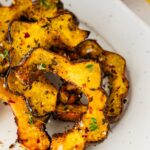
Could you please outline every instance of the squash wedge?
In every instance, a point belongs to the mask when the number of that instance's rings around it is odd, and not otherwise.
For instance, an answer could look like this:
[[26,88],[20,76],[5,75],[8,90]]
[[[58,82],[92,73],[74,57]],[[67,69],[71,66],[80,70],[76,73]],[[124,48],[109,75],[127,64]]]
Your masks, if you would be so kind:
[[[107,76],[109,80],[110,93],[108,98],[107,111],[107,116],[110,122],[112,123],[118,120],[121,116],[122,111],[124,106],[123,101],[126,96],[128,92],[129,87],[129,83],[126,77],[125,70],[126,72],[126,62],[124,58],[117,54],[112,52],[106,51],[103,50],[98,44],[95,40],[87,40],[83,42],[77,47],[77,50],[77,57],[73,57],[72,59],[81,59],[95,59],[100,62],[101,66],[105,76]],[[72,55],[72,56],[76,56],[76,55]]]
[[[71,132],[69,130],[67,133],[55,135],[52,138],[51,150],[59,149],[61,147],[65,149],[66,150],[76,149],[83,150],[85,145],[83,145],[84,141],[86,142],[84,143],[96,142],[104,140],[107,136],[108,132],[108,123],[103,111],[107,100],[105,94],[101,91],[103,90],[98,90],[92,91],[90,90],[86,92],[88,92],[89,100],[92,99],[89,103],[88,109],[87,113],[84,114],[80,122],[75,125]],[[68,142],[68,137],[72,137],[73,140],[77,138],[78,139],[79,137],[79,140],[76,140],[76,142]],[[82,140],[82,145],[81,143]]]
[[55,134],[52,139],[52,141],[51,150],[75,150],[73,149],[80,150],[84,150],[85,148],[86,141],[85,140],[80,132],[76,130],[71,130],[66,133],[60,134]]
[[[82,118],[80,123],[76,124],[73,130],[75,132],[80,132],[81,129],[81,131],[83,139],[86,139],[86,142],[95,142],[100,141],[106,138],[107,137],[108,129],[108,123],[106,117],[105,119],[104,111],[107,98],[103,92],[100,88],[101,80],[101,71],[98,63],[97,63],[93,61],[88,61],[76,63],[72,63],[65,58],[56,54],[47,51],[43,49],[39,48],[39,49],[34,50],[30,56],[22,66],[18,68],[17,73],[17,77],[23,82],[28,84],[30,82],[26,79],[30,79],[30,73],[38,67],[36,66],[43,63],[45,67],[45,71],[50,72],[56,74],[66,81],[74,84],[75,85],[86,95],[89,102],[88,109],[87,113],[84,114]],[[72,143],[72,148],[74,148],[76,143],[74,143],[73,145]],[[65,137],[68,137],[71,133],[72,135],[72,132],[67,134],[70,134]],[[61,143],[57,148],[61,145],[66,143]],[[52,146],[53,148],[53,143]]]
[[32,0],[15,0],[14,6],[13,4],[11,7],[6,7],[0,6],[0,13],[1,11],[0,16],[0,43],[7,39],[7,35],[10,23],[14,20],[20,17],[26,9],[32,6]]
[[48,21],[44,21],[44,20],[37,22],[33,23],[21,22],[17,21],[13,22],[12,26],[11,27],[11,36],[13,41],[12,44],[13,49],[10,54],[11,54],[12,62],[11,66],[15,66],[19,64],[20,62],[30,50],[36,47],[44,47],[48,49],[51,47],[57,47],[61,48],[63,47],[67,48],[72,49],[82,41],[88,36],[89,32],[79,29],[74,20],[74,16],[70,13],[66,13],[62,14],[57,17],[53,18]]
[[68,105],[73,104],[79,104],[79,103],[81,104],[80,100],[82,97],[82,93],[77,87],[72,84],[68,83],[66,83],[62,85],[59,91],[58,98],[59,102],[65,104],[70,104]]
[[[33,51],[29,57],[24,63],[24,64],[16,69],[17,78],[24,83],[29,84],[34,80],[33,75],[37,72],[35,71],[39,71],[39,66],[44,66],[42,70],[46,72],[51,72],[61,77],[68,82],[71,81],[70,83],[78,83],[77,86],[84,88],[92,89],[96,89],[99,88],[101,80],[101,74],[99,64],[93,61],[86,61],[75,63],[70,62],[69,60],[64,57],[61,56],[49,51],[45,50],[41,48],[38,48]],[[32,76],[29,75],[32,74]],[[82,69],[82,73],[81,71]],[[84,71],[84,75],[83,73]]]
[[28,109],[25,101],[23,97],[15,95],[10,92],[5,88],[3,87],[4,81],[3,79],[0,79],[0,99],[1,99],[9,104],[13,111],[18,128],[17,135],[18,133],[18,142],[24,146],[26,148],[32,150],[45,150],[49,149],[50,145],[50,141],[49,138],[47,134],[43,129],[43,127],[44,127],[42,122],[34,118],[30,113]]
[[9,89],[15,93],[18,93],[24,96],[25,96],[26,100],[28,103],[32,111],[32,114],[37,117],[41,117],[46,115],[53,111],[55,111],[56,104],[57,98],[57,92],[56,88],[52,85],[50,83],[45,77],[44,75],[40,76],[37,80],[38,81],[33,82],[32,84],[28,86],[21,83],[17,78],[14,71],[11,71],[8,76],[7,81],[7,82]]
[[102,65],[102,69],[103,69],[106,76],[108,76],[109,80],[110,88],[110,94],[108,99],[108,103],[107,116],[110,121],[110,122],[114,122],[120,119],[121,114],[123,110],[124,105],[123,101],[126,96],[128,92],[129,87],[129,83],[125,75],[126,66],[126,62],[124,58],[119,55],[118,54],[106,51],[103,51],[103,55],[101,61]]
[[58,119],[64,121],[72,121],[70,122],[74,121],[77,121],[81,119],[82,115],[86,113],[87,109],[88,108],[84,105],[68,105],[58,104],[55,111],[53,115],[54,117],[54,119]]

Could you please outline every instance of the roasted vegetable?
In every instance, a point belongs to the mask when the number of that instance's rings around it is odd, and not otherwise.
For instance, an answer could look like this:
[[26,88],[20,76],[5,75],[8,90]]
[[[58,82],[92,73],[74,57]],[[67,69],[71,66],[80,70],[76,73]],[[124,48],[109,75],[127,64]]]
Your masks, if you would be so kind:
[[129,84],[125,75],[126,65],[125,59],[123,58],[119,55],[118,54],[106,51],[103,50],[98,44],[95,40],[86,40],[79,45],[77,49],[77,52],[78,53],[70,55],[72,56],[71,59],[92,59],[96,60],[95,59],[100,62],[104,75],[108,77],[109,81],[110,94],[108,100],[108,105],[107,116],[110,122],[114,122],[118,120],[120,117],[123,110],[124,104],[123,106],[123,101],[128,91],[129,85]]
[[51,150],[75,150],[73,149],[80,150],[84,150],[85,148],[85,144],[86,142],[82,135],[82,133],[76,130],[72,130],[66,133],[60,134],[55,134],[52,139],[52,141]]
[[[51,52],[46,51],[43,49],[36,49],[26,61],[23,65],[23,66],[18,69],[17,73],[17,77],[23,82],[28,83],[27,79],[30,77],[30,72],[35,69],[36,66],[40,64],[45,64],[45,71],[52,72],[58,75],[66,81],[67,81],[74,84],[75,85],[86,95],[89,102],[88,110],[86,114],[84,114],[82,118],[80,123],[76,125],[73,131],[80,130],[81,130],[82,134],[82,135],[86,140],[88,142],[94,142],[102,140],[107,137],[108,127],[108,123],[103,112],[105,107],[106,101],[106,97],[100,89],[99,91],[101,80],[101,73],[100,69],[99,64],[92,61],[83,62],[77,63],[72,63],[65,58]],[[72,146],[73,149],[76,144],[75,142]],[[68,137],[72,132],[71,133],[65,137]],[[61,143],[62,146],[62,144],[64,145],[66,143]],[[57,145],[58,146],[57,148],[61,145]],[[53,148],[53,143],[52,146]]]
[[49,149],[50,145],[50,141],[48,135],[47,137],[47,133],[43,130],[43,123],[40,121],[34,118],[30,113],[26,105],[24,98],[20,96],[15,95],[11,93],[6,89],[3,86],[4,82],[3,79],[0,79],[0,99],[1,99],[9,104],[13,111],[18,128],[17,135],[18,133],[18,142],[24,146],[25,148],[29,148],[31,150],[45,150]]
[[13,41],[12,46],[15,50],[11,51],[12,62],[12,66],[15,66],[19,64],[22,58],[26,57],[25,56],[31,49],[39,46],[49,48],[53,46],[58,47],[65,47],[71,49],[81,42],[82,41],[88,36],[88,32],[83,30],[80,30],[75,23],[73,15],[70,13],[65,13],[63,14],[62,14],[57,17],[53,18],[48,21],[43,21],[32,23],[22,22],[16,21],[12,24],[11,29],[11,36]]
[[8,86],[10,90],[16,93],[16,92],[22,94],[26,99],[31,109],[34,116],[38,116],[39,117],[44,116],[49,113],[53,111],[55,111],[56,104],[57,98],[57,92],[56,88],[52,85],[50,83],[44,76],[45,75],[42,75],[35,81],[30,85],[25,85],[20,82],[16,77],[15,72],[11,71],[8,76],[7,81]]
[[86,113],[87,109],[88,108],[84,105],[67,105],[59,104],[58,106],[57,104],[56,110],[54,114],[54,118],[57,119],[65,121],[76,121],[80,120],[83,114]]
[[[18,142],[22,144],[26,149],[35,150],[84,150],[87,143],[103,141],[107,136],[109,129],[109,124],[118,120],[123,110],[123,100],[128,92],[129,84],[126,78],[125,72],[126,62],[122,57],[114,53],[106,51],[94,40],[85,40],[90,32],[80,29],[78,20],[74,14],[64,9],[60,0],[35,0],[32,4],[32,0],[15,0],[11,7],[0,7],[1,14],[0,15],[0,100],[9,104],[14,114],[16,122],[18,126]],[[54,134],[51,141],[45,130],[45,124],[52,113],[54,118],[65,121],[76,121],[72,129],[63,133]],[[46,78],[48,73],[58,76],[62,84],[55,87],[52,78]],[[108,80],[109,91],[106,96],[103,82],[106,76]],[[86,96],[88,103],[84,105],[82,100]]]
[[[28,84],[34,80],[30,75],[36,73],[36,70],[39,70],[39,66],[43,66],[42,70],[45,71],[54,73],[61,77],[65,80],[69,82],[71,79],[71,83],[78,83],[78,86],[83,87],[85,87],[89,89],[96,89],[99,87],[100,83],[100,78],[101,74],[100,73],[100,69],[99,64],[93,61],[86,61],[77,63],[73,63],[69,61],[65,58],[52,52],[47,51],[41,48],[37,48],[39,49],[35,49],[30,56],[21,67],[18,67],[17,72],[17,77],[23,82],[27,84]],[[33,71],[34,69],[34,73]],[[82,69],[82,73],[81,71]]]
[[94,40],[88,40],[84,41],[77,46],[77,49],[78,57],[84,58],[82,57],[92,59],[97,59],[100,55],[101,57],[102,51],[103,53],[103,48]]
[[128,91],[129,87],[129,83],[125,75],[126,65],[125,59],[119,55],[118,54],[106,51],[103,51],[103,55],[101,59],[102,67],[106,76],[108,76],[109,80],[110,88],[110,94],[108,100],[108,105],[107,116],[111,122],[117,121],[120,117],[121,114],[123,110],[123,105],[124,107],[123,101]]
[[[55,137],[56,136],[52,137],[52,142],[51,149],[53,150],[60,148],[58,147],[62,147],[66,149],[64,150],[68,150],[76,148],[83,150],[85,145],[81,144],[81,141],[91,142],[95,142],[104,140],[107,136],[108,132],[108,123],[105,117],[103,112],[105,105],[106,101],[106,97],[101,90],[95,90],[93,91],[86,89],[89,97],[88,96],[89,104],[87,113],[84,114],[81,120],[78,124],[77,123],[72,131],[73,132],[68,132],[63,134],[59,134]],[[72,137],[73,135],[73,140],[77,138],[78,139],[79,137],[79,140],[76,140],[76,142],[68,142],[68,137]]]
[[82,93],[77,87],[70,83],[64,83],[66,84],[62,85],[59,91],[59,94],[58,99],[61,103],[66,104],[79,104],[80,102],[81,97],[82,99]]
[[19,18],[23,12],[24,11],[28,8],[32,6],[32,0],[16,0],[14,4],[15,5],[13,5],[10,7],[4,7],[0,6],[0,13],[1,11],[0,16],[0,43],[4,41],[6,38],[7,40],[7,35],[10,23],[15,19]]
[[59,11],[63,9],[63,5],[60,0],[37,0],[33,3],[35,4],[27,10],[23,16],[28,20],[33,21],[38,21],[42,19],[46,19],[44,20],[49,19],[55,17],[59,14]]

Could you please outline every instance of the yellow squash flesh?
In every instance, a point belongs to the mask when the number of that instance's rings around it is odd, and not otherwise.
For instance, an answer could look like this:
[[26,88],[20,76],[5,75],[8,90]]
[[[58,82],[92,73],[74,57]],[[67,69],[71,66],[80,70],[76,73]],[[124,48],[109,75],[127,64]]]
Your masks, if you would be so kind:
[[20,16],[23,12],[24,11],[28,8],[32,6],[32,0],[16,0],[14,5],[13,5],[10,7],[6,7],[0,6],[0,13],[1,11],[0,16],[0,43],[4,41],[7,37],[8,29],[11,22],[19,17],[20,17]]
[[50,21],[44,21],[44,20],[37,22],[33,23],[21,22],[16,21],[12,24],[11,29],[11,36],[13,41],[12,46],[14,50],[11,51],[12,64],[10,65],[15,66],[19,64],[22,58],[24,58],[27,53],[33,48],[38,47],[44,47],[49,48],[53,46],[61,48],[62,47],[66,47],[70,49],[74,47],[82,41],[88,36],[88,32],[83,30],[79,29],[74,20],[73,14],[69,13],[65,13],[63,14],[62,14],[57,17],[50,19]]
[[46,20],[57,16],[59,12],[63,7],[62,3],[58,0],[47,0],[43,1],[43,2],[39,0],[40,1],[38,1],[31,7],[25,12],[24,17],[28,19],[29,20],[34,21],[38,21],[42,19]]
[[[30,56],[23,65],[22,67],[18,68],[17,73],[17,77],[23,82],[28,83],[27,79],[30,77],[30,73],[34,70],[37,65],[41,64],[45,64],[45,71],[55,73],[66,81],[73,83],[75,85],[86,95],[89,102],[88,109],[87,113],[83,115],[83,116],[80,123],[79,123],[74,127],[73,132],[80,132],[81,129],[82,140],[86,140],[86,142],[95,142],[100,141],[106,138],[107,137],[108,129],[108,123],[106,119],[104,114],[104,110],[106,102],[106,97],[103,92],[100,88],[101,80],[101,71],[98,63],[91,61],[76,63],[72,63],[65,58],[51,52],[46,51],[43,49],[35,49]],[[78,142],[74,143],[69,143],[72,145],[68,148],[75,148],[76,143],[78,146]],[[94,117],[95,123],[96,124],[96,128],[91,127],[92,122]],[[64,145],[66,143],[59,143],[61,144],[57,144],[57,149],[60,145]],[[69,134],[68,132],[66,137],[70,136],[71,132]],[[54,147],[53,144],[54,140],[52,143],[52,147]],[[70,149],[65,149],[68,150]]]
[[121,116],[121,114],[123,110],[124,105],[123,102],[124,99],[127,94],[129,87],[129,83],[126,77],[125,70],[126,72],[126,62],[124,58],[119,55],[118,54],[106,51],[105,51],[100,47],[96,41],[92,40],[87,40],[83,42],[78,46],[78,56],[82,58],[88,58],[93,59],[99,61],[102,68],[103,73],[104,71],[105,76],[107,76],[109,80],[110,90],[110,94],[108,98],[107,108],[108,106],[107,113],[106,113],[108,118],[110,122],[114,122],[118,120]]
[[5,88],[3,87],[4,81],[3,79],[0,79],[0,99],[3,101],[7,102],[10,106],[14,114],[18,128],[17,132],[18,136],[18,142],[24,146],[24,147],[29,149],[32,150],[45,150],[49,149],[50,145],[50,141],[45,131],[43,131],[43,124],[42,122],[38,120],[34,120],[34,118],[30,113],[28,109],[25,101],[23,97],[15,95],[11,93]]
[[87,109],[88,108],[84,105],[66,105],[60,104],[58,105],[57,105],[54,116],[55,116],[55,118],[60,120],[67,121],[76,121],[80,120],[83,114],[86,113]]
[[102,61],[102,67],[104,71],[104,72],[108,77],[109,78],[110,90],[111,91],[108,100],[108,106],[107,115],[111,123],[112,122],[117,121],[120,117],[121,114],[123,110],[123,101],[126,96],[127,93],[129,88],[129,83],[125,75],[126,65],[125,59],[123,58],[119,55],[115,53],[105,51],[103,52]]
[[86,142],[82,135],[83,134],[76,130],[72,130],[66,133],[61,134],[57,134],[53,136],[52,141],[51,150],[75,150],[73,149],[78,150],[84,150],[85,148],[85,144]]
[[57,92],[56,88],[52,85],[50,83],[43,75],[35,81],[30,85],[28,86],[21,83],[16,77],[15,72],[11,71],[9,75],[8,74],[7,83],[10,90],[16,93],[16,92],[21,94],[25,97],[28,102],[29,105],[32,110],[32,112],[34,115],[39,117],[44,116],[49,113],[53,111],[55,111],[56,104],[57,98]]

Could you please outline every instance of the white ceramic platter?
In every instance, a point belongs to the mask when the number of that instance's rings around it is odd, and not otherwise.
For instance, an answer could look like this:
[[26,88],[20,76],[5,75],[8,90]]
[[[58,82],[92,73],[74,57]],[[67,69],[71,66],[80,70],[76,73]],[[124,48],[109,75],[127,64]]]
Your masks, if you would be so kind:
[[[67,8],[74,12],[84,24],[84,26],[93,32],[92,37],[98,39],[99,43],[106,49],[116,51],[126,58],[127,63],[129,80],[130,80],[130,92],[129,96],[130,102],[128,109],[122,119],[115,128],[113,128],[108,137],[103,143],[87,148],[87,150],[150,150],[150,100],[149,96],[150,90],[150,29],[124,5],[121,1],[117,0],[64,0],[65,6]],[[4,107],[3,105],[0,105],[0,141],[4,142],[0,146],[0,150],[8,150],[9,145],[16,140],[16,128],[11,111],[8,107]],[[63,128],[57,123],[51,123],[47,126],[52,133],[52,127],[58,129]]]

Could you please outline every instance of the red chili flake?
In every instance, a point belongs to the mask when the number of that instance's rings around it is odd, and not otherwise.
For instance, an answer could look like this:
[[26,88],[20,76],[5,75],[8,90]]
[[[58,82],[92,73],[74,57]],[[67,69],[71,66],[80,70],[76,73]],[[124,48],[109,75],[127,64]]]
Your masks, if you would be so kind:
[[89,137],[85,134],[86,135],[82,135],[82,137],[86,138]]
[[24,36],[24,38],[29,38],[30,36],[30,34],[29,33],[25,33]]
[[9,99],[8,102],[11,103],[16,103],[11,99]]
[[91,115],[93,111],[93,108],[91,107],[89,107],[88,110]]

